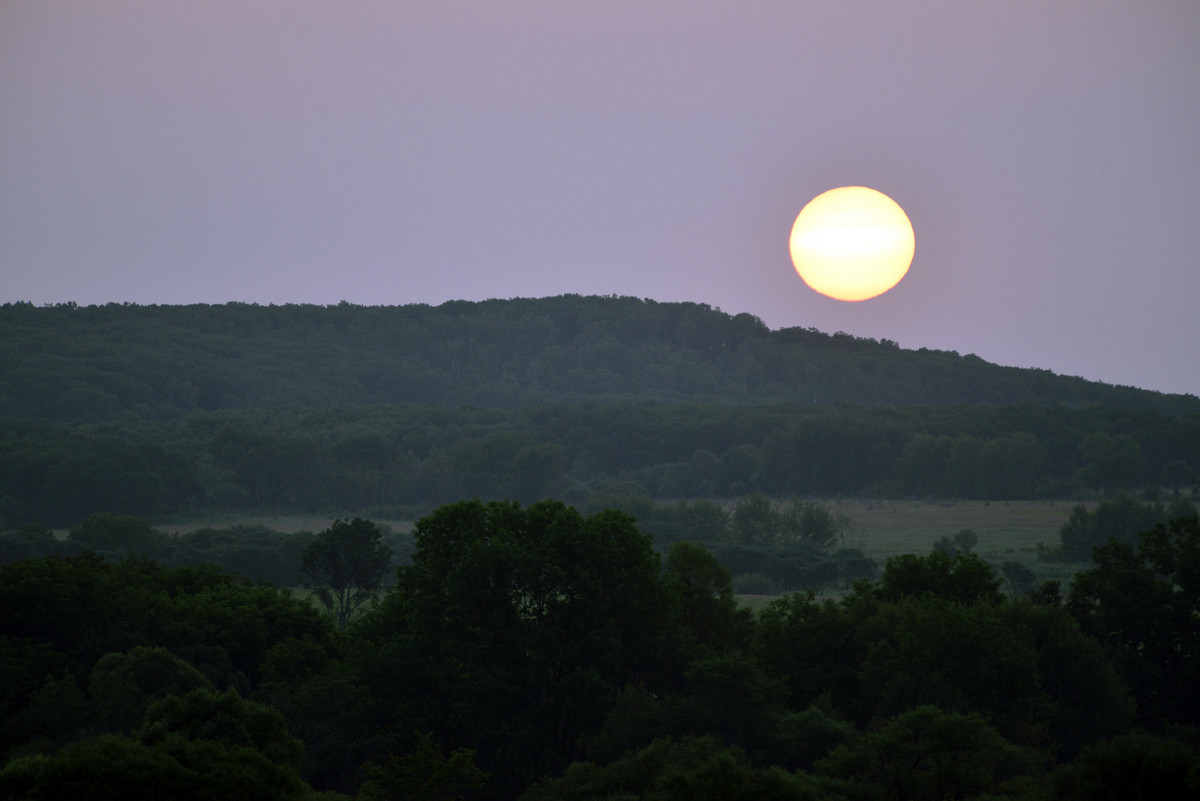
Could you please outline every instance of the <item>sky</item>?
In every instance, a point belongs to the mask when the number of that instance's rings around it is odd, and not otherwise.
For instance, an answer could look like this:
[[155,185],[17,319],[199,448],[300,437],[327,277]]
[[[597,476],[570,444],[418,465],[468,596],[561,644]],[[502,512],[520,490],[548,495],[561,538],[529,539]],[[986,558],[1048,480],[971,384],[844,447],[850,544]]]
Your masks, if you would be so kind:
[[[0,301],[167,304],[242,302],[391,305],[578,293],[689,301],[759,317],[771,328],[800,326],[979,356],[989,361],[1163,391],[1200,394],[1200,4],[1190,0],[879,0],[711,2],[707,0],[436,0],[3,0],[0,4]],[[896,199],[912,219],[917,251],[907,277],[883,296],[856,303],[832,300],[809,290],[792,269],[787,243],[795,214],[820,192],[846,185],[868,185]]]

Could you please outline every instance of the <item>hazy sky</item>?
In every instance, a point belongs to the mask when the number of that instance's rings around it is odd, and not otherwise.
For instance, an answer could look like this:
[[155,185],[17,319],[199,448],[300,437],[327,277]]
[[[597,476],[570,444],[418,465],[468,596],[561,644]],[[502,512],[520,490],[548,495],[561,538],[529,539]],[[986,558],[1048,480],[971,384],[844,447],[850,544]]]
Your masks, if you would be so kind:
[[[797,325],[968,353],[993,361],[1166,391],[1200,393],[1200,4],[1192,0],[926,0],[741,2],[585,0],[474,2],[410,0],[0,0],[0,301],[181,303],[210,302],[401,304],[581,293],[695,301],[759,316],[772,328]],[[913,267],[897,289],[854,305],[818,296],[796,276],[787,253],[791,221],[811,197],[839,185],[868,185],[888,194],[909,212],[918,239]]]

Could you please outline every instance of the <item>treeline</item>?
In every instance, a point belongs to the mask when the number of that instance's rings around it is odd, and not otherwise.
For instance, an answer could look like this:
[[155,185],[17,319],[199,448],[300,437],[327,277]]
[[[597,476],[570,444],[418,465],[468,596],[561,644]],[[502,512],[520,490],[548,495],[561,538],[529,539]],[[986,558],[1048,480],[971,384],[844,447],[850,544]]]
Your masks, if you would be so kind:
[[[658,551],[665,553],[672,545],[683,540],[703,544],[735,578],[734,583],[741,593],[767,594],[807,590],[848,589],[855,580],[876,577],[878,564],[864,555],[853,537],[849,518],[833,513],[823,504],[794,499],[780,504],[756,493],[742,498],[729,507],[708,500],[644,505],[639,498],[623,498]],[[60,538],[44,525],[33,523],[9,530],[0,529],[0,563],[52,556],[78,556],[88,551],[112,559],[147,557],[171,568],[211,564],[251,580],[296,587],[310,583],[303,569],[303,554],[319,537],[311,531],[284,533],[260,524],[197,528],[185,533],[167,533],[156,529],[144,518],[103,512],[90,515]],[[392,570],[408,562],[414,550],[413,537],[372,523],[389,555]],[[603,509],[600,498],[593,498],[596,511]]]
[[[959,551],[897,557],[838,601],[789,594],[755,616],[736,604],[729,575],[702,545],[678,541],[661,556],[628,516],[610,510],[584,516],[562,503],[466,502],[439,508],[415,526],[414,552],[375,607],[340,630],[310,603],[207,567],[166,567],[142,558],[111,561],[89,554],[0,565],[0,687],[0,797],[126,797],[306,799],[595,799],[795,798],[840,801],[977,798],[1055,800],[1195,798],[1200,791],[1200,632],[1193,619],[1200,604],[1200,519],[1189,515],[1143,532],[1135,543],[1103,545],[1067,590],[1047,584],[1029,594],[1008,591],[986,562]],[[785,531],[806,509],[771,507]]]
[[389,405],[315,410],[255,410],[197,413],[167,421],[129,417],[111,422],[0,421],[0,526],[17,527],[33,522],[67,527],[100,510],[145,516],[182,511],[246,508],[360,512],[411,519],[453,498],[563,498],[579,506],[648,504],[651,498],[734,498],[759,491],[773,497],[864,496],[1026,499],[1136,490],[1152,485],[1170,493],[1194,485],[1200,444],[1200,415],[1166,415],[1151,410],[1022,406],[897,407],[611,402],[496,409]]
[[1167,414],[1200,414],[1200,399],[1091,382],[1035,369],[1004,368],[952,352],[901,349],[894,343],[800,328],[771,330],[750,314],[730,315],[703,304],[568,295],[559,297],[385,307],[284,305],[102,306],[7,304],[0,306],[0,417],[117,421],[128,416],[168,419],[199,411],[314,408],[392,403],[503,408],[588,400],[625,400],[836,403],[867,405],[1029,404],[1151,409]]
[[[0,532],[0,564],[52,556],[67,558],[91,553],[113,561],[129,558],[150,559],[167,567],[193,567],[211,565],[254,582],[266,582],[283,587],[299,587],[309,582],[303,572],[303,553],[318,537],[311,531],[281,532],[260,524],[197,528],[186,533],[170,534],[154,528],[144,518],[102,512],[91,515],[69,530],[65,538],[60,538],[44,526],[33,524]],[[407,562],[413,550],[411,537],[381,525],[381,535],[392,556],[392,569]]]

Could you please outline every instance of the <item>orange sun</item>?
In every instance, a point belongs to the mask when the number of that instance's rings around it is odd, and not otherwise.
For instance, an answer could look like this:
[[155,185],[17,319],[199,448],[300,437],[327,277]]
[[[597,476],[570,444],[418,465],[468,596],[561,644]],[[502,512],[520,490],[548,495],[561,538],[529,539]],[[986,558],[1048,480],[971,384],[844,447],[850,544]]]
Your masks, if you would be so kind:
[[907,273],[915,251],[915,239],[912,225],[902,208],[887,195],[866,187],[855,186],[833,189],[819,195],[807,204],[795,219],[790,238],[790,250],[795,269],[808,286],[820,293],[839,300],[860,301],[880,295],[894,287]]

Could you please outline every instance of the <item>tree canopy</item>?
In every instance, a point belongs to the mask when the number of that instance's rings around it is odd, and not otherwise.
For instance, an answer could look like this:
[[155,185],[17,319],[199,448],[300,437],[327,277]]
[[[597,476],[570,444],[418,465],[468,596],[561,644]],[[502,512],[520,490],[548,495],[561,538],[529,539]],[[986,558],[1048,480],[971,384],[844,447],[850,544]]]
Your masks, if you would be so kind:
[[337,520],[329,528],[317,535],[302,553],[302,571],[309,579],[318,599],[335,617],[339,628],[344,629],[350,621],[377,592],[390,565],[391,549],[384,545],[379,527],[371,521],[359,517],[349,521]]
[[341,628],[307,599],[206,566],[168,567],[139,556],[49,556],[0,564],[0,795],[7,797],[129,797],[150,794],[188,799],[455,798],[470,801],[606,798],[1016,799],[1194,797],[1200,768],[1196,666],[1200,522],[1188,515],[1096,549],[1094,566],[1076,575],[1065,601],[1001,594],[995,571],[977,555],[948,551],[889,559],[878,579],[865,578],[838,596],[788,593],[754,614],[739,605],[729,572],[703,544],[676,538],[663,557],[629,515],[609,509],[586,515],[562,502],[469,501],[442,506],[416,523],[414,552],[379,602]]

